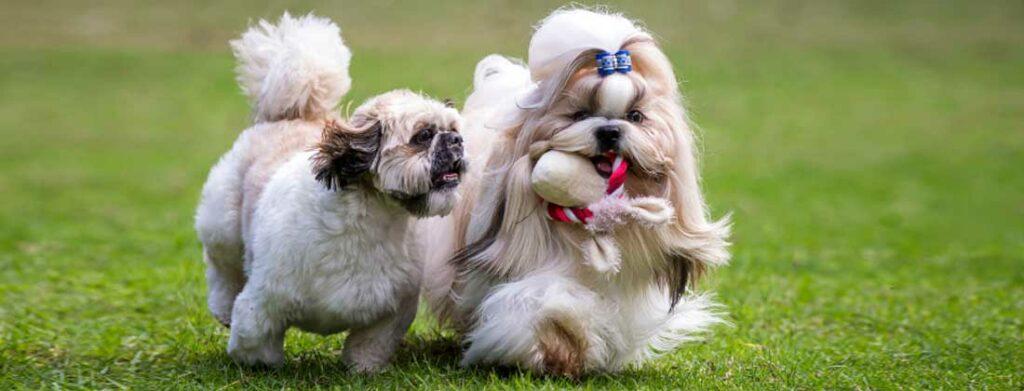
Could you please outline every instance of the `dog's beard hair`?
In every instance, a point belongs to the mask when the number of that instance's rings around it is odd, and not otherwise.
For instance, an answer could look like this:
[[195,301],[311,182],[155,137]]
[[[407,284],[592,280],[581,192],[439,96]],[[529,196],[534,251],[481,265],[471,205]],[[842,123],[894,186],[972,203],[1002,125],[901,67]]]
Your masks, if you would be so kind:
[[415,215],[422,217],[446,215],[451,212],[459,199],[459,194],[456,188],[437,189],[433,188],[433,148],[424,152],[410,151],[404,146],[397,147],[406,150],[383,154],[378,165],[374,179],[374,186],[382,192],[400,203],[405,208]]
[[432,163],[428,153],[420,151],[413,151],[404,146],[398,146],[395,150],[382,152],[378,162],[374,179],[374,186],[386,193],[401,193],[409,196],[424,195],[431,191],[431,171]]
[[[495,141],[473,205],[464,208],[456,215],[466,227],[464,248],[452,259],[461,273],[455,284],[482,273],[485,278],[501,281],[558,264],[578,267],[581,257],[579,235],[569,234],[580,227],[561,226],[546,219],[542,201],[534,194],[530,184],[533,160],[548,150],[555,149],[588,155],[596,151],[593,130],[600,120],[588,120],[573,124],[567,117],[572,114],[573,99],[591,100],[601,79],[591,70],[594,52],[586,51],[560,74],[541,83],[519,114],[518,121]],[[727,262],[728,217],[712,223],[700,191],[694,137],[688,122],[669,61],[649,37],[639,37],[623,46],[632,52],[635,72],[628,75],[642,96],[637,103],[644,108],[647,119],[641,127],[619,119],[613,122],[625,128],[620,152],[632,162],[627,190],[631,195],[665,197],[675,206],[676,218],[669,224],[652,232],[629,226],[617,233],[616,238],[627,261],[615,279],[639,287],[655,282],[665,287],[673,305],[706,267]]]
[[446,189],[448,190],[434,191],[428,194],[426,202],[426,209],[422,215],[423,216],[440,216],[445,215],[454,209],[455,205],[459,202],[459,193],[452,189]]

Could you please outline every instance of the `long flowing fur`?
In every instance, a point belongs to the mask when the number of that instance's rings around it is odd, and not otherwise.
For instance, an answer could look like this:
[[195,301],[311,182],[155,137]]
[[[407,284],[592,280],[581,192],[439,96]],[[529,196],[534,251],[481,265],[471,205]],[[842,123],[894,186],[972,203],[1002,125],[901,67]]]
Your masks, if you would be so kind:
[[[444,243],[445,249],[428,251],[427,297],[439,314],[465,333],[469,348],[463,363],[515,364],[548,373],[616,370],[670,350],[721,320],[710,298],[692,293],[692,287],[707,268],[728,262],[729,219],[711,220],[699,186],[696,143],[670,63],[650,35],[622,16],[579,10],[556,11],[542,23],[530,44],[530,75],[535,83],[503,83],[520,87],[505,94],[516,97],[514,105],[479,101],[463,109],[469,119],[478,109],[506,124],[498,130],[469,123],[465,132],[483,132],[487,135],[467,135],[467,139],[484,140],[490,145],[470,147],[489,152],[471,158],[486,161],[484,168],[466,181],[467,200],[457,208],[449,225],[454,238]],[[626,190],[630,195],[665,198],[676,211],[669,224],[656,228],[634,225],[617,230],[614,236],[624,258],[619,272],[611,277],[594,273],[583,265],[582,245],[587,234],[581,228],[548,220],[542,204],[528,183],[535,159],[550,148],[580,154],[592,149],[591,119],[568,124],[570,101],[591,99],[603,81],[593,70],[594,53],[621,49],[631,50],[635,72],[620,76],[629,93],[644,98],[649,119],[645,130],[631,130],[622,148],[633,164]],[[557,349],[545,348],[547,340],[569,332]],[[559,355],[578,362],[552,362],[544,355]],[[578,355],[557,353],[572,346],[584,350]],[[505,74],[512,78],[522,77],[522,70]],[[598,32],[599,26],[614,26]],[[447,262],[439,256],[451,255]]]

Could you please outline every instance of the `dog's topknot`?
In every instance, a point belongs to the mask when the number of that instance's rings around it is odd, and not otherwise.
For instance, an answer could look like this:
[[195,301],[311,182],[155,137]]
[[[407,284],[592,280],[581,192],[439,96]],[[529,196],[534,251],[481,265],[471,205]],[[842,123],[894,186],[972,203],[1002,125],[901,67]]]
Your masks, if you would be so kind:
[[297,18],[285,13],[276,25],[262,19],[239,38],[230,42],[237,62],[238,82],[253,106],[255,122],[302,118],[309,120],[323,119],[337,105],[342,97],[351,88],[351,79],[348,71],[351,53],[342,40],[339,27],[328,19],[317,17],[311,14]]
[[619,49],[630,38],[636,35],[647,34],[632,21],[620,14],[602,12],[579,8],[556,10],[540,23],[531,40],[528,53],[529,66],[533,80],[537,81],[545,79],[565,68],[583,51],[597,49],[613,53]]

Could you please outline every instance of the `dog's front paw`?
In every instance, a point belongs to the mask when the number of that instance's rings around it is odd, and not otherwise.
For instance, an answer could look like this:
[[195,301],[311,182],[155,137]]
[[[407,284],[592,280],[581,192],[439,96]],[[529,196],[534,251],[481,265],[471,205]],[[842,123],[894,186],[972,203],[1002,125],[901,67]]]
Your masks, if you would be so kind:
[[272,343],[248,344],[240,343],[239,338],[233,335],[229,342],[227,353],[236,363],[248,366],[263,366],[273,368],[279,368],[283,366],[284,360],[283,349],[277,347]]
[[248,366],[262,366],[272,368],[279,368],[283,366],[283,356],[279,355],[268,354],[264,351],[229,350],[228,349],[228,354],[236,363]]
[[387,369],[387,364],[380,365],[376,364],[356,364],[350,366],[349,369],[354,373],[370,375],[377,374],[383,372],[386,367]]
[[377,360],[367,359],[350,359],[345,361],[350,371],[356,373],[369,375],[381,373],[389,366],[388,361],[384,360]]

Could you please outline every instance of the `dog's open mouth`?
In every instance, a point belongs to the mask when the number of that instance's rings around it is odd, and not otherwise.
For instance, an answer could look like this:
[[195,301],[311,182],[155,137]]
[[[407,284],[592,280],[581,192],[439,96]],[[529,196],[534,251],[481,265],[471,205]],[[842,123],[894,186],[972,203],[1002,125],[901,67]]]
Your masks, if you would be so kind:
[[614,161],[616,157],[616,153],[612,152],[608,152],[602,155],[595,156],[590,159],[599,175],[603,178],[608,179],[612,175],[614,167]]
[[439,190],[448,189],[456,187],[460,182],[461,174],[457,172],[447,172],[439,175],[433,180],[433,190]]
[[455,164],[450,169],[444,170],[435,174],[432,180],[432,190],[445,190],[454,188],[458,186],[461,180],[461,176],[463,169],[461,164]]

